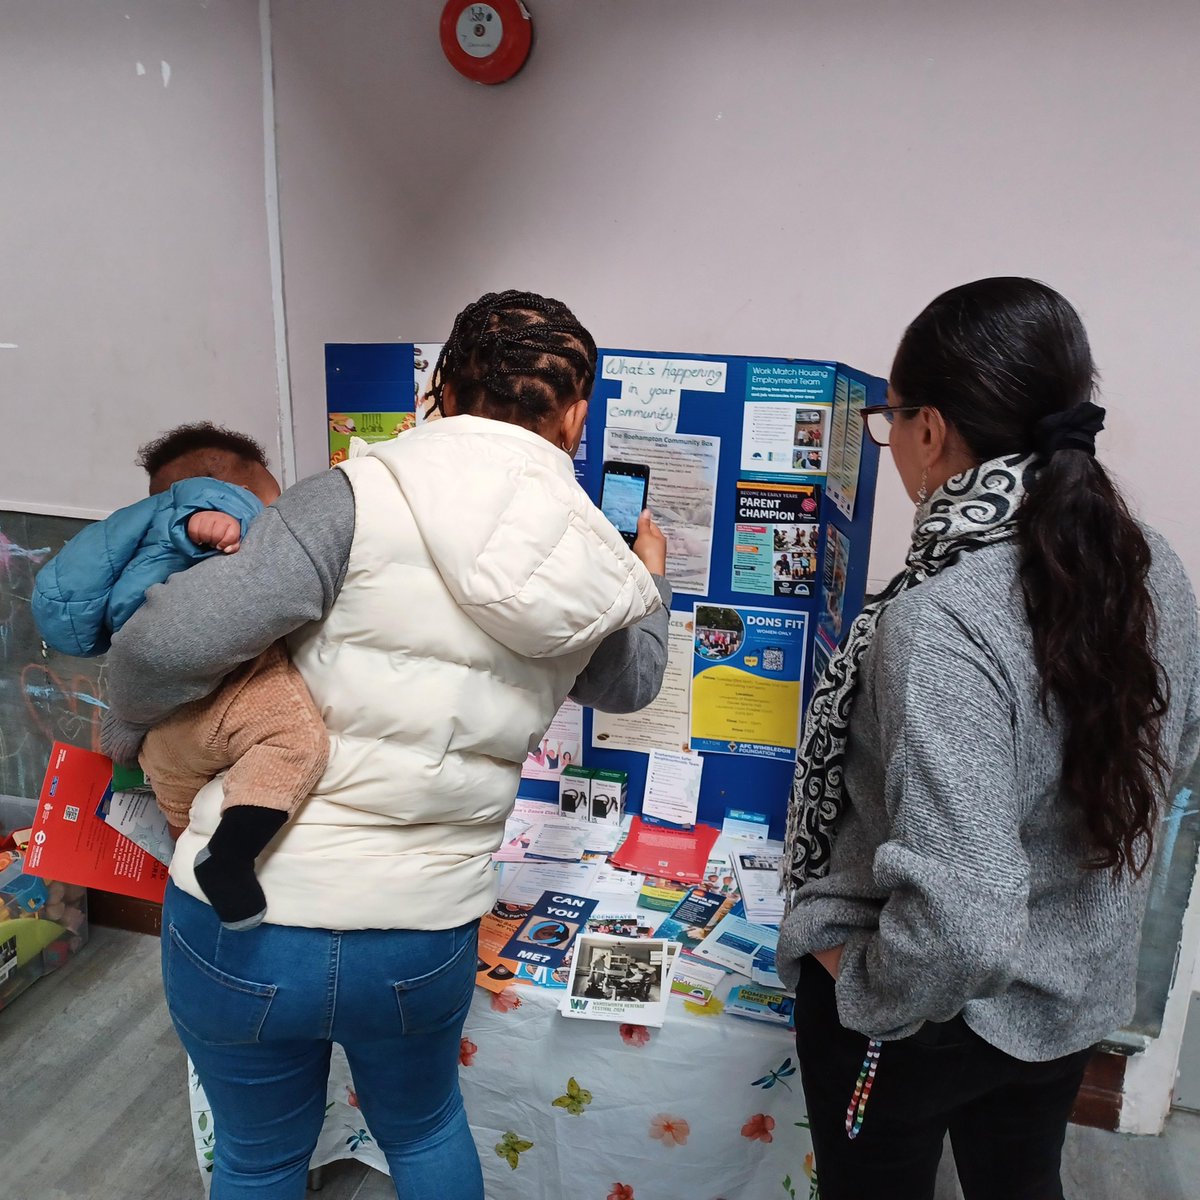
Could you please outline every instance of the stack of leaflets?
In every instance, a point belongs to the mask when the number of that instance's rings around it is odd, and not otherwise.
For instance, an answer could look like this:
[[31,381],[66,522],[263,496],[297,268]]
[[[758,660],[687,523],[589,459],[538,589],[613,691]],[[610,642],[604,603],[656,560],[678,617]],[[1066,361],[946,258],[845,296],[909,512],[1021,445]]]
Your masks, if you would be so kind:
[[706,966],[686,954],[681,954],[672,983],[672,992],[698,1005],[707,1005],[718,987],[725,980],[726,974],[722,969]]
[[723,918],[692,953],[704,961],[750,978],[753,984],[734,987],[726,1000],[725,1011],[733,1015],[787,1025],[792,1023],[794,1002],[775,971],[778,931],[730,914]]
[[707,890],[703,887],[693,887],[688,891],[658,928],[657,936],[679,942],[685,951],[693,950],[726,913],[733,907],[733,900],[719,892]]
[[757,844],[751,843],[735,850],[733,857],[733,864],[747,919],[758,924],[777,926],[783,918],[784,900],[781,888],[781,867],[783,848],[780,842],[765,842]]
[[779,932],[730,914],[723,917],[705,939],[697,945],[693,953],[704,961],[750,978],[756,960],[762,961],[764,950],[770,950],[772,965]]
[[[495,992],[517,983],[561,990],[560,1011],[567,1018],[662,1026],[672,993],[700,1008],[787,1026],[795,1003],[775,971],[775,954],[782,909],[778,880],[781,844],[730,836],[714,844],[716,830],[702,826],[683,832],[645,827],[635,816],[631,835],[611,857],[589,843],[579,862],[569,834],[610,827],[574,822],[574,829],[563,829],[551,805],[521,799],[515,809],[499,859],[500,899],[481,924],[477,983]],[[544,845],[564,855],[561,861],[535,861],[532,854]],[[730,972],[744,977],[721,1006]],[[645,909],[657,909],[664,914],[657,927]],[[635,868],[653,867],[661,874],[642,877]]]
[[596,897],[599,901],[596,911],[597,915],[624,915],[636,908],[643,883],[643,876],[605,864],[600,866],[589,894]]
[[747,840],[765,841],[768,837],[769,821],[767,814],[755,811],[728,808],[721,829],[722,838],[742,841]]
[[710,852],[702,883],[707,890],[718,892],[735,900],[741,898],[730,854],[730,845],[720,839]]
[[760,987],[753,985],[742,985],[732,988],[726,1001],[725,1011],[733,1015],[794,1027],[794,997],[781,990]]
[[586,923],[586,931],[590,933],[637,939],[647,939],[654,936],[654,929],[645,923],[636,911],[620,914],[600,914],[598,909],[596,914],[589,918]]
[[499,849],[493,853],[493,860],[498,862],[549,861],[580,861],[587,850],[592,849],[587,826],[561,818],[556,805],[519,797],[506,823],[504,838]]
[[560,1005],[560,1013],[569,1018],[613,1021],[649,1026],[661,1026],[665,1018],[679,951],[678,944],[660,938],[632,939],[584,932],[576,939],[566,994]]
[[[740,899],[732,862],[725,848],[715,846],[710,851],[702,879],[697,882],[710,892],[718,892],[736,903]],[[689,893],[689,885],[675,880],[652,876],[646,876],[641,888],[640,903],[643,908],[670,913]]]
[[639,901],[641,907],[653,911],[669,912],[677,906],[689,889],[687,884],[655,876],[647,875],[644,879],[640,890]]

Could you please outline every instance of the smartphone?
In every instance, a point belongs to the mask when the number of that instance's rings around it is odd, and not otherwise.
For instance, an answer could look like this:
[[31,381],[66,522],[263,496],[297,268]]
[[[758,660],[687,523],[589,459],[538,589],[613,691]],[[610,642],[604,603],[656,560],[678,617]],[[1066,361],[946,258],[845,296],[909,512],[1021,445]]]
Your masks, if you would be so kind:
[[603,466],[603,472],[600,505],[601,510],[631,547],[637,535],[637,521],[647,502],[649,478],[649,469],[646,465],[607,460]]

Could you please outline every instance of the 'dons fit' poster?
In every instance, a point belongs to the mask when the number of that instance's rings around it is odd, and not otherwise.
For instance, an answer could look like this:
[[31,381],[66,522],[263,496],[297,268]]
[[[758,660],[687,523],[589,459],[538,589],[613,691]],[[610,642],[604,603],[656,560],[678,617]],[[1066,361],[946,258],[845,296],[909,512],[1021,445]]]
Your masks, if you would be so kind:
[[691,750],[785,760],[795,759],[807,630],[807,614],[768,609],[699,604],[694,608]]

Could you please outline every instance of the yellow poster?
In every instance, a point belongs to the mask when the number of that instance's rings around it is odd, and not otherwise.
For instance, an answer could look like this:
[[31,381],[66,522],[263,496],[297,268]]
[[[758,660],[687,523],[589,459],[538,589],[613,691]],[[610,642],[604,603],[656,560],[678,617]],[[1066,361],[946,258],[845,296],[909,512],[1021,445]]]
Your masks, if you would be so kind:
[[693,750],[786,760],[795,758],[799,730],[801,695],[808,617],[803,613],[717,605],[695,605],[691,713],[691,746]]

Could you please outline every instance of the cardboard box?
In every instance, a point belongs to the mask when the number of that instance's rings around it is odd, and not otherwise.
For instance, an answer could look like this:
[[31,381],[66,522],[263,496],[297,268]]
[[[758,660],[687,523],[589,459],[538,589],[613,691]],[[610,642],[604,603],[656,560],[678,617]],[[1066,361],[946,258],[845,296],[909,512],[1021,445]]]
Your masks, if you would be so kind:
[[590,801],[593,772],[586,768],[570,764],[562,770],[559,782],[559,809],[562,816],[571,820],[586,821],[590,819]]
[[619,825],[622,821],[628,789],[628,775],[625,771],[605,770],[593,770],[590,795],[590,820],[594,822],[615,825]]
[[27,827],[33,820],[36,803],[0,797],[0,1011],[36,981],[64,964],[86,944],[88,933],[87,894],[83,886],[43,879],[24,873],[25,849],[9,832],[15,827]]

